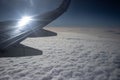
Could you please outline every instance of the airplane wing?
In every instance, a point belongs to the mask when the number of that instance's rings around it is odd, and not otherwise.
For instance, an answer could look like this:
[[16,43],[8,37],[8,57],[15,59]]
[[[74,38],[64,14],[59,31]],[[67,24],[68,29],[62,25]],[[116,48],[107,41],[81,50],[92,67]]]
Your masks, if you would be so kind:
[[18,20],[12,21],[8,21],[0,22],[0,50],[3,50],[13,45],[18,43],[27,37],[29,34],[34,33],[35,30],[41,29],[48,24],[57,18],[64,13],[67,9],[69,5],[71,0],[63,0],[63,1],[59,7],[52,11],[50,11],[46,13],[45,13],[42,15],[40,15],[32,17],[34,20],[31,20],[31,23],[26,25],[23,25],[19,26],[18,23],[19,21]]

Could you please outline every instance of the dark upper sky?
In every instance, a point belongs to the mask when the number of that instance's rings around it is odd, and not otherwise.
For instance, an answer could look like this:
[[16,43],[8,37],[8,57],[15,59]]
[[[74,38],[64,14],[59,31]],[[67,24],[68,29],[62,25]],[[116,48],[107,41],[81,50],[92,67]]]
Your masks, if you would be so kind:
[[56,20],[58,21],[54,21],[57,23],[52,23],[56,26],[74,26],[89,27],[93,27],[94,25],[94,27],[98,26],[102,27],[100,26],[107,27],[117,27],[119,26],[120,28],[120,4],[119,0],[72,0],[72,1],[67,13],[66,13],[58,19]]
[[[72,0],[71,4],[67,12],[60,17],[49,25],[50,26],[76,26],[87,27],[96,26],[115,27],[120,26],[120,4],[119,0]],[[17,19],[21,17],[21,16],[28,15],[32,15],[41,14],[47,11],[51,10],[55,8],[59,5],[62,0],[0,0],[0,21],[10,20],[13,19]]]

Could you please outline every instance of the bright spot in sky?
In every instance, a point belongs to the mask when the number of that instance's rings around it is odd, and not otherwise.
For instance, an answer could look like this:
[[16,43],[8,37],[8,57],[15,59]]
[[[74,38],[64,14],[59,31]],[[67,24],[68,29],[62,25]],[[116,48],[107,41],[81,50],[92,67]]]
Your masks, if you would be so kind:
[[33,19],[29,16],[26,16],[22,17],[18,23],[18,26],[21,27],[26,25]]

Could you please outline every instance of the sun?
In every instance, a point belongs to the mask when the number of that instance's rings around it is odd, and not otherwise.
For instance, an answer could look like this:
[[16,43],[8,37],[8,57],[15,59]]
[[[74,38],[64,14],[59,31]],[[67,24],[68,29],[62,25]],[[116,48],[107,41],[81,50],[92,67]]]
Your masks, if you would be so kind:
[[20,27],[27,25],[29,23],[31,23],[29,22],[33,19],[29,16],[25,16],[23,17],[19,20],[18,25]]

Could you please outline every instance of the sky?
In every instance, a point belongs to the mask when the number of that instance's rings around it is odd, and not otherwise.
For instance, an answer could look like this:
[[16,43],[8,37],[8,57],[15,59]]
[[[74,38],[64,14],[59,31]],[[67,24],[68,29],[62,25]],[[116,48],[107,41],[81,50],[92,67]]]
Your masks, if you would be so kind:
[[119,0],[72,0],[71,4],[67,12],[64,14],[51,24],[51,25],[56,26],[63,26],[74,27],[72,26],[81,27],[120,27],[120,4]]
[[[119,0],[71,0],[71,3],[67,11],[61,16],[50,24],[47,26],[61,26],[70,27],[74,26],[79,27],[120,27],[120,4]],[[59,6],[62,1],[63,0],[10,0],[12,1],[6,0],[0,0],[0,21],[4,21],[9,20],[18,19],[25,15],[32,15],[41,14],[48,11],[52,10]]]
[[42,14],[46,12],[54,9],[60,4],[62,0],[0,0],[0,21],[10,20],[17,19],[18,19],[25,15],[25,16],[38,15]]

